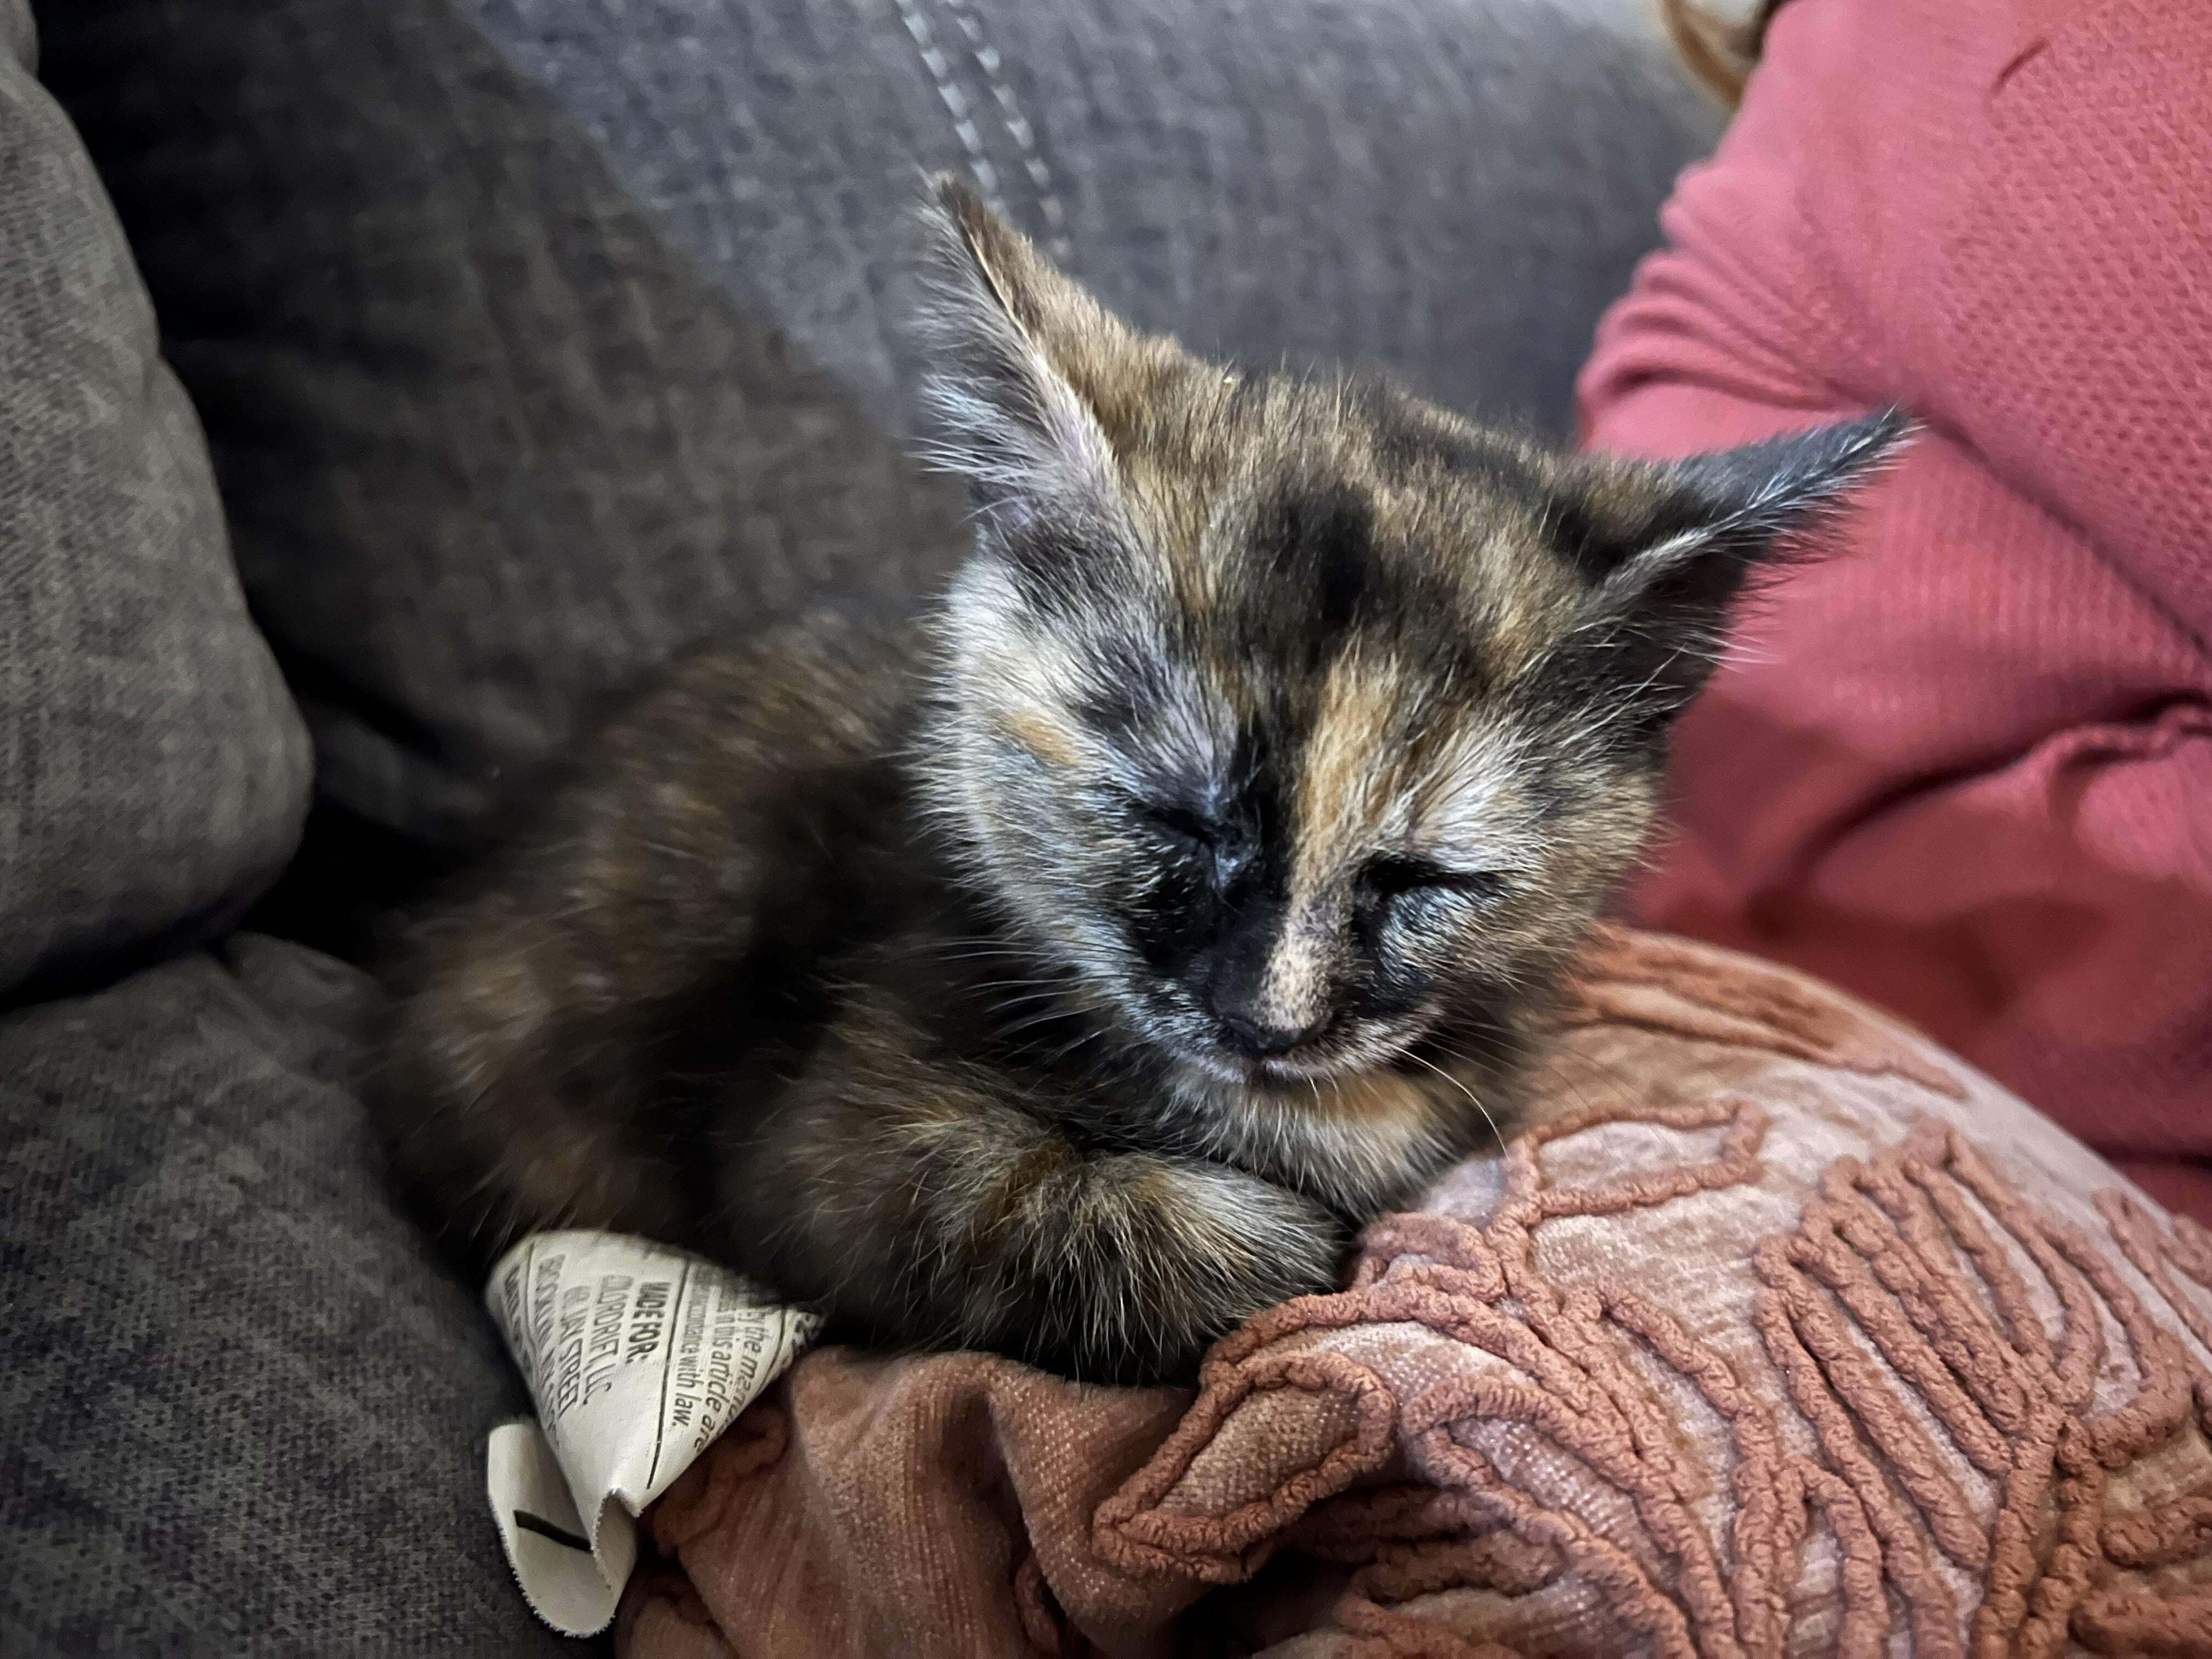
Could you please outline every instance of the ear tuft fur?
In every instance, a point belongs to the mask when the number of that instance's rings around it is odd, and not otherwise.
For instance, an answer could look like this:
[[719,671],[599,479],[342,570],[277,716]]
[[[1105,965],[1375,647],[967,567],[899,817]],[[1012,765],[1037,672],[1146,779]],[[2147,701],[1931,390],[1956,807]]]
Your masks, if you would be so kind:
[[1591,460],[1569,472],[1571,497],[1561,516],[1577,528],[1569,556],[1591,584],[1576,624],[1563,637],[1551,669],[1580,683],[1608,682],[1638,704],[1642,730],[1655,737],[1703,684],[1720,656],[1731,608],[1757,578],[1817,548],[1820,531],[1909,442],[1914,428],[1904,412],[1893,407],[1864,417],[1660,467]]
[[1818,527],[1819,521],[1893,459],[1912,434],[1912,423],[1902,410],[1893,406],[1864,417],[1682,461],[1669,470],[1672,480],[1712,514],[1701,532],[1709,542],[1730,544],[1753,560],[1775,557]]
[[1096,505],[1111,489],[1115,456],[1095,404],[1097,383],[1116,354],[1130,355],[1140,343],[959,179],[948,174],[933,179],[924,217],[929,241],[925,304],[917,323],[930,364],[925,391],[938,428],[923,457],[967,479],[979,506],[988,512],[1023,512],[1049,503]]

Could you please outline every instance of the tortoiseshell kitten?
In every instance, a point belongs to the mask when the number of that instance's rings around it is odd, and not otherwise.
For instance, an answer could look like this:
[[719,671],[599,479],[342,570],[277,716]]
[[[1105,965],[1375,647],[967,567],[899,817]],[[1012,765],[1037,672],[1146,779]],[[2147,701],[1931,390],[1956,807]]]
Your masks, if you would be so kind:
[[486,1255],[528,1230],[572,1224],[648,1234],[720,1258],[828,1311],[845,1334],[889,1345],[982,1346],[1087,1379],[1185,1376],[1209,1342],[1269,1304],[1332,1287],[1352,1231],[1492,1135],[1550,993],[1648,831],[1670,720],[1705,678],[1738,590],[1894,447],[1904,423],[1892,414],[1668,468],[1553,454],[1473,425],[1382,381],[1311,381],[1222,368],[1122,325],[956,183],[932,207],[939,269],[932,331],[945,461],[967,477],[978,512],[977,546],[946,594],[896,616],[824,606],[739,652],[693,659],[603,736],[527,833],[422,928],[380,1094],[404,1172],[455,1236]]

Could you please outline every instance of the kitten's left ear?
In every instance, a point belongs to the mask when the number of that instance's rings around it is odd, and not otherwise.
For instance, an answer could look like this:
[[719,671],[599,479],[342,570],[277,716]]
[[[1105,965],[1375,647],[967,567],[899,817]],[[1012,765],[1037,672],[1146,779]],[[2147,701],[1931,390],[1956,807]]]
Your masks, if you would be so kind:
[[1574,625],[1563,637],[1560,665],[1584,678],[1595,673],[1637,701],[1650,728],[1660,727],[1699,690],[1718,658],[1731,606],[1758,574],[1817,549],[1819,530],[1911,439],[1912,425],[1903,411],[1892,408],[1863,418],[1662,466],[1582,459],[1570,467],[1570,496],[1559,518],[1571,527],[1565,551],[1591,584]]
[[933,180],[926,216],[932,244],[929,301],[919,321],[931,361],[927,389],[940,428],[934,458],[964,477],[986,509],[1026,505],[1101,506],[1115,487],[1113,427],[1140,399],[1153,373],[1181,360],[1171,343],[1139,335],[1111,315],[957,179],[945,174]]

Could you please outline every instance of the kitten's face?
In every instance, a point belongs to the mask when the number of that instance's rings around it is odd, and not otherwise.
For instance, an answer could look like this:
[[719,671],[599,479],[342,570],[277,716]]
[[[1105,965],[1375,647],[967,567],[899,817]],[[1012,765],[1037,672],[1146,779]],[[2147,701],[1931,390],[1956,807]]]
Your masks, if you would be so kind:
[[1794,508],[1822,501],[1894,437],[1893,422],[1664,472],[1553,456],[1467,423],[1385,386],[1238,376],[1124,330],[969,200],[949,198],[947,357],[939,387],[953,440],[950,458],[975,483],[981,544],[946,608],[946,705],[924,768],[1002,902],[1138,1034],[1188,1066],[1228,1081],[1293,1087],[1393,1062],[1435,1064],[1509,1022],[1517,1000],[1551,982],[1644,840],[1668,720],[1705,676],[1728,599]]
[[1446,1044],[1487,1018],[1574,944],[1644,836],[1656,755],[1649,723],[1608,705],[1606,688],[1544,672],[1546,653],[1573,623],[1584,584],[1545,544],[1541,480],[1516,452],[1424,420],[1386,393],[1224,380],[1213,373],[1176,388],[1183,430],[1158,449],[1121,453],[1123,476],[1144,480],[1113,516],[1006,520],[959,585],[951,616],[965,820],[981,834],[1003,894],[1146,1036],[1187,1062],[1233,1080],[1294,1082],[1384,1062],[1433,1031]]

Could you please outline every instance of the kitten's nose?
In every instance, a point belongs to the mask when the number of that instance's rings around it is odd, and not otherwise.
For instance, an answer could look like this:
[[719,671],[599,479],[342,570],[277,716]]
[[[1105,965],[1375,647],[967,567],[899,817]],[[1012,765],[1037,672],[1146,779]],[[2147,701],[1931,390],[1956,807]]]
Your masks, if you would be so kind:
[[1258,1059],[1276,1057],[1295,1049],[1320,1035],[1325,1021],[1316,1021],[1300,1027],[1274,1025],[1239,1013],[1222,1012],[1217,1018],[1224,1044],[1245,1057]]

